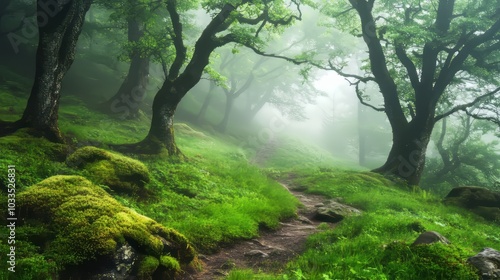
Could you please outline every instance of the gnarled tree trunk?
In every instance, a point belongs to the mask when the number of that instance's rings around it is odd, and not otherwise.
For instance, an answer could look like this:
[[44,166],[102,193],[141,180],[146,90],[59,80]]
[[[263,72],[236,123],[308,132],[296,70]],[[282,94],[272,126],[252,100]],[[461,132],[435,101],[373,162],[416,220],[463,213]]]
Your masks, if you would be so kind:
[[434,125],[434,121],[429,115],[425,118],[415,118],[400,129],[393,129],[393,144],[386,161],[384,165],[372,171],[389,175],[394,175],[403,179],[411,185],[418,185],[425,166],[426,151]]
[[11,133],[20,128],[27,127],[33,129],[35,133],[44,136],[53,142],[64,142],[58,126],[58,113],[61,85],[62,79],[75,59],[75,47],[83,26],[85,15],[91,4],[91,0],[77,0],[58,5],[55,1],[37,0],[37,6],[39,41],[36,56],[36,66],[35,79],[27,105],[21,119],[13,124],[2,123],[1,127],[4,133]]

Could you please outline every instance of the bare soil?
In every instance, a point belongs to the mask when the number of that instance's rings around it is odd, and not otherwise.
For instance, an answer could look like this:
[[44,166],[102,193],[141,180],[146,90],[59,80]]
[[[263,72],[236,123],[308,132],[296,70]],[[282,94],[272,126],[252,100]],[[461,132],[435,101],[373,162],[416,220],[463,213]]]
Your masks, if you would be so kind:
[[[314,220],[315,211],[315,206],[325,201],[324,197],[316,195],[312,195],[290,190],[291,193],[299,199],[304,206],[299,209],[297,218],[280,223],[280,228],[274,231],[266,230],[262,230],[259,237],[254,239],[242,241],[220,249],[217,253],[209,255],[200,255],[199,258],[201,265],[201,269],[189,268],[178,278],[182,280],[209,280],[222,278],[228,274],[230,270],[237,268],[240,269],[252,269],[255,271],[260,271],[273,273],[282,271],[287,263],[296,257],[304,251],[307,237],[312,234],[318,231],[317,227],[321,222]],[[332,228],[336,224],[330,224]]]

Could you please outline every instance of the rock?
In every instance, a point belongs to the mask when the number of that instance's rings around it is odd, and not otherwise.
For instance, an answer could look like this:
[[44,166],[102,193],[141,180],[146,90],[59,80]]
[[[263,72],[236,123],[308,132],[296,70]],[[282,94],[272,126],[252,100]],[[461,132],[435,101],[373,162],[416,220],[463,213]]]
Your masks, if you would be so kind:
[[259,257],[266,258],[270,256],[266,253],[262,251],[258,250],[252,250],[248,252],[247,252],[243,255],[247,256],[252,257]]
[[303,216],[299,216],[298,219],[301,222],[305,224],[307,224],[312,225],[313,223],[312,221],[307,218]]
[[413,242],[412,246],[416,245],[425,244],[430,244],[434,243],[439,242],[446,244],[450,244],[451,242],[446,238],[437,232],[433,231],[428,231],[419,235],[415,241]]
[[145,184],[150,181],[149,173],[147,168],[142,162],[128,157],[90,146],[86,146],[77,150],[67,158],[66,163],[68,166],[88,171],[89,179],[98,184],[102,184],[117,192],[132,194],[141,193]]
[[329,222],[334,223],[338,222],[349,216],[360,215],[361,211],[357,209],[347,205],[331,200],[333,201],[328,201],[324,202],[321,206],[317,207],[314,219],[325,222]]
[[473,212],[487,220],[492,221],[500,222],[500,207],[493,207],[479,206],[471,210],[473,211]]
[[500,252],[495,250],[491,248],[485,248],[475,256],[469,258],[467,261],[469,263],[478,269],[481,276],[483,280],[487,280],[500,279]]
[[126,279],[131,276],[132,269],[134,265],[138,259],[138,255],[135,249],[127,243],[125,243],[117,250],[113,257],[113,261],[114,265],[110,265],[103,268],[108,270],[103,272],[94,274],[93,276],[89,276],[89,279],[93,280],[112,279],[118,279],[116,280]]
[[458,187],[451,190],[444,200],[444,203],[468,209],[480,216],[491,221],[500,221],[500,192],[496,192],[485,188],[477,187],[467,186],[465,187]]
[[463,187],[458,187],[451,190],[444,200],[444,203],[451,204],[470,209],[481,206],[484,207],[500,207],[500,192],[496,192],[485,188],[469,186]]
[[[101,279],[116,279],[120,275],[126,275],[134,271],[144,271],[144,275],[152,275],[159,268],[168,272],[168,269],[180,269],[179,263],[188,264],[194,259],[195,251],[184,236],[172,229],[166,228],[157,222],[134,211],[122,205],[101,188],[81,176],[66,176],[60,175],[51,177],[28,188],[19,194],[19,206],[25,213],[25,225],[35,228],[34,232],[46,231],[51,233],[43,236],[33,236],[40,244],[44,244],[42,253],[51,257],[58,267],[67,267],[68,271],[62,270],[60,279],[89,279],[96,275],[102,274]],[[137,259],[143,259],[140,263]]]

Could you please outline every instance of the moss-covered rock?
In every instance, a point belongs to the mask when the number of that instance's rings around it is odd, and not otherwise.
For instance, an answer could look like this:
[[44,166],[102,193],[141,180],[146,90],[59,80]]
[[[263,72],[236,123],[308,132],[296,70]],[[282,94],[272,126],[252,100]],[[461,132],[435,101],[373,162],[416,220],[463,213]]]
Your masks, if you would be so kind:
[[77,150],[67,158],[66,163],[69,166],[85,170],[88,177],[95,182],[99,184],[103,184],[118,192],[124,192],[130,194],[141,193],[145,184],[150,181],[149,173],[147,167],[139,161],[128,157],[90,146],[86,146]]
[[[102,189],[83,177],[77,176],[54,176],[30,187],[25,191],[19,194],[20,209],[24,209],[22,215],[26,218],[26,225],[38,225],[42,222],[53,233],[40,242],[45,249],[43,254],[46,258],[55,261],[59,267],[85,265],[86,262],[112,258],[116,250],[123,244],[128,243],[140,254],[158,259],[162,256],[169,255],[173,257],[181,263],[189,263],[194,258],[195,252],[185,237],[174,230],[166,228],[153,220],[123,206]],[[40,237],[31,237],[36,240]]]
[[457,247],[439,242],[430,244],[424,244],[412,246],[403,242],[393,242],[385,247],[381,262],[384,272],[389,279],[450,279],[479,279],[475,269],[470,264],[466,263],[466,253],[461,250]]

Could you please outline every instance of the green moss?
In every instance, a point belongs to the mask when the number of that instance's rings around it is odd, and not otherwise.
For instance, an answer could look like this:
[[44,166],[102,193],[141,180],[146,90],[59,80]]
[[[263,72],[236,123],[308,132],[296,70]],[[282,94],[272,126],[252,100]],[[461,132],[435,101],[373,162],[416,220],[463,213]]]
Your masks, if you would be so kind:
[[131,194],[141,192],[145,184],[150,181],[148,169],[144,164],[137,160],[94,147],[88,146],[79,149],[69,156],[66,162],[69,166],[80,168],[85,170],[87,175],[94,181],[99,184],[103,184],[108,186],[113,190],[125,192]]
[[48,240],[43,241],[48,246],[44,254],[54,260],[60,266],[77,264],[103,256],[109,256],[113,254],[118,245],[126,241],[134,245],[145,255],[159,256],[169,253],[183,263],[189,263],[194,257],[195,252],[188,242],[186,238],[174,230],[166,228],[153,220],[123,206],[103,190],[86,179],[79,176],[61,176],[52,177],[30,187],[19,195],[20,207],[26,211],[29,218],[27,225],[41,221],[45,222],[55,234],[50,236]]
[[170,256],[166,255],[167,256],[161,256],[160,259],[160,265],[164,267],[168,270],[177,272],[180,271],[180,265],[177,259],[174,258]]
[[158,267],[160,263],[158,259],[154,257],[150,256],[146,256],[141,262],[138,271],[137,275],[139,279],[151,279],[153,274],[156,270]]
[[[15,165],[18,176],[16,176],[16,187],[19,191],[26,187],[36,183],[59,172],[70,173],[74,171],[67,167],[64,163],[68,150],[66,145],[49,142],[48,140],[31,136],[28,129],[21,129],[12,134],[4,137],[0,137],[0,145],[1,149],[0,164],[2,166]],[[5,179],[7,175],[7,169],[1,169],[0,174]],[[4,182],[0,182],[1,187]]]
[[188,125],[184,123],[175,123],[173,129],[174,129],[176,133],[181,134],[188,137],[198,138],[205,139],[209,138],[208,136],[203,133],[199,131],[195,130]]
[[387,276],[391,279],[404,279],[410,275],[416,279],[478,279],[478,275],[472,267],[465,262],[466,255],[455,246],[438,243],[427,245],[410,246],[401,242],[395,242],[390,244],[386,247],[382,261]]

